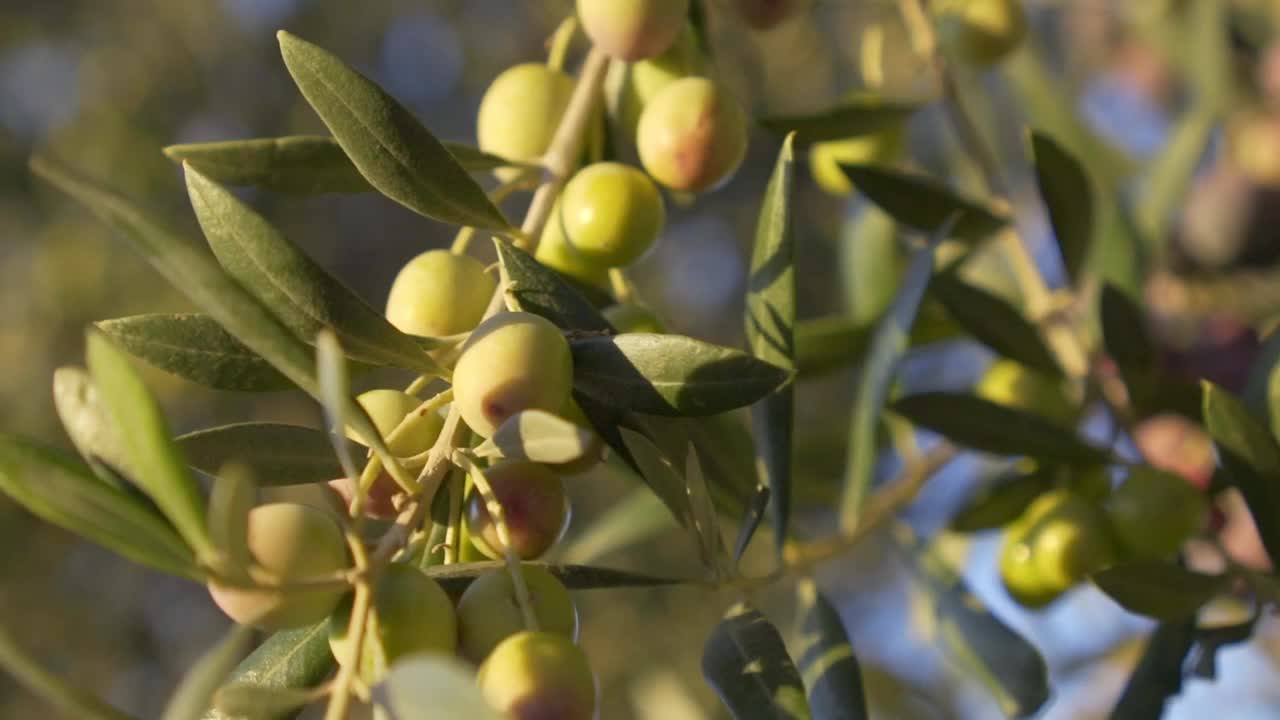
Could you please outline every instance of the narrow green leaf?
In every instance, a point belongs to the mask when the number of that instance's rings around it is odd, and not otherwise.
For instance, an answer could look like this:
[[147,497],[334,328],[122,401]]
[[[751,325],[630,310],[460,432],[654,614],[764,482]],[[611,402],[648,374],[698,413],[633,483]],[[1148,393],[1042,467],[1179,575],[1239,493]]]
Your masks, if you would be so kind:
[[[325,432],[311,428],[283,424],[250,422],[227,425],[197,431],[177,437],[177,441],[192,467],[211,475],[216,474],[221,467],[232,462],[244,465],[253,475],[256,482],[264,487],[318,483],[342,477],[343,471]],[[359,446],[348,440],[348,446],[354,454]]]
[[541,463],[560,464],[577,460],[589,451],[593,445],[594,433],[573,423],[541,410],[530,410],[515,414],[502,424],[492,436],[473,450],[480,457],[499,457],[525,459]]
[[[309,688],[321,682],[332,670],[335,664],[328,642],[328,620],[312,626],[277,632],[266,640],[234,669],[226,680],[228,685],[257,687],[265,690]],[[235,715],[216,708],[205,713],[204,720],[281,720],[292,715],[292,711],[261,707]]]
[[[829,315],[799,322],[795,332],[798,373],[801,378],[812,377],[858,364],[863,360],[875,332],[875,319],[865,325],[843,315]],[[927,314],[918,316],[910,329],[909,348],[950,340],[960,336],[960,329],[948,319],[932,318]]]
[[1101,464],[1109,461],[1110,455],[1106,450],[1086,443],[1071,430],[1041,417],[968,394],[948,392],[930,392],[900,398],[890,408],[914,424],[938,433],[962,445],[998,455],[1021,455],[1040,459],[1089,464]]
[[[581,590],[629,587],[653,587],[685,584],[692,581],[679,578],[660,577],[620,570],[593,566],[534,562],[525,564],[539,565],[557,577],[568,589]],[[505,567],[504,561],[483,561],[448,565],[434,566],[423,570],[453,596],[461,594],[474,578],[482,574]]]
[[[746,298],[746,337],[748,346],[754,356],[781,368],[794,369],[796,364],[794,329],[796,321],[796,282],[794,260],[794,234],[790,208],[794,169],[793,133],[785,139],[761,204]],[[794,415],[794,386],[789,383],[752,406],[751,414],[762,478],[770,490],[777,548],[780,552],[787,537],[791,505],[792,456]]]
[[864,95],[846,98],[827,110],[809,114],[772,116],[763,118],[759,121],[761,125],[781,135],[796,134],[799,143],[806,143],[845,139],[874,133],[901,126],[921,106],[914,104],[889,101],[879,97]]
[[815,720],[868,720],[869,716],[860,667],[841,619],[834,607],[823,597],[812,579],[806,577],[797,583],[799,630],[799,651],[797,664],[808,692],[808,700]]
[[190,549],[165,518],[139,497],[120,488],[109,486],[93,475],[88,467],[61,452],[9,436],[0,435],[0,490],[34,514],[48,522],[80,535],[138,563],[169,573],[194,579],[202,578]]
[[1251,640],[1255,632],[1260,616],[1256,607],[1254,614],[1244,621],[1230,623],[1225,625],[1199,626],[1195,627],[1195,646],[1190,658],[1192,662],[1191,673],[1196,677],[1214,681],[1218,678],[1217,665],[1217,656],[1219,652],[1233,645],[1237,645]]
[[757,494],[757,481],[752,460],[755,456],[753,439],[746,425],[735,412],[700,418],[688,418],[673,422],[666,418],[651,418],[651,424],[663,425],[675,424],[697,451],[701,466],[716,504],[720,511],[730,517],[745,514],[747,506]]
[[238,576],[245,572],[253,560],[248,544],[249,514],[257,499],[257,488],[251,473],[242,465],[233,464],[224,467],[214,478],[209,499],[208,522],[210,536],[214,547],[224,560],[222,571]]
[[1047,210],[1067,273],[1073,282],[1079,283],[1094,238],[1096,215],[1093,185],[1086,169],[1070,150],[1051,136],[1039,130],[1030,133],[1031,148],[1039,190]]
[[321,388],[321,401],[327,425],[328,436],[343,470],[343,477],[355,481],[360,475],[345,433],[349,423],[348,410],[351,392],[343,350],[334,334],[328,331],[322,331],[317,338],[317,371]]
[[1270,557],[1280,557],[1280,446],[1262,423],[1249,413],[1243,403],[1223,389],[1205,380],[1203,415],[1205,425],[1219,452],[1219,460],[1234,485],[1241,490],[1262,542]]
[[680,335],[635,333],[615,336],[585,337],[571,341],[575,375],[575,390],[599,402],[650,414],[666,416],[701,416],[715,414],[752,404],[775,390],[792,376],[791,371],[762,361],[735,349],[714,345]]
[[[313,135],[292,136],[171,145],[163,149],[165,155],[179,163],[188,163],[204,175],[220,183],[231,185],[254,186],[273,191],[300,194],[373,192],[372,187],[332,137]],[[443,145],[464,169],[472,172],[487,171],[500,167],[524,165],[487,153],[468,145],[443,141]]]
[[553,271],[542,265],[527,253],[500,239],[494,240],[501,267],[502,282],[508,296],[514,300],[520,310],[542,316],[565,330],[602,333],[612,333],[614,329],[590,301]]
[[892,217],[870,202],[861,202],[855,218],[843,224],[838,241],[841,279],[847,316],[858,325],[872,327],[892,302],[898,288],[901,276],[900,247],[897,224]]
[[394,663],[381,687],[386,692],[388,714],[391,720],[414,720],[429,715],[442,718],[463,718],[478,720],[501,720],[503,716],[487,702],[476,684],[474,669],[459,659],[443,655],[420,653],[408,655]]
[[27,651],[20,647],[7,629],[0,627],[0,668],[12,675],[16,681],[43,700],[69,717],[79,720],[133,720],[130,716],[123,713],[96,696],[66,681],[44,668]]
[[702,660],[702,673],[735,720],[803,720],[811,717],[802,680],[776,628],[758,611],[744,603],[736,603],[728,611],[705,643]]
[[277,34],[286,66],[301,91],[362,175],[384,195],[423,215],[448,223],[504,232],[513,230],[507,220],[443,145],[400,103],[331,53],[282,30]]
[[424,372],[440,372],[439,366],[429,358],[418,340],[397,330],[378,312],[312,260],[259,215],[221,186],[187,165],[186,179],[188,191],[199,222],[218,260],[229,273],[271,310],[301,339],[310,342],[323,330],[333,331],[353,358],[377,364],[388,364]]
[[124,349],[150,365],[201,385],[223,390],[262,392],[292,389],[295,385],[267,361],[237,340],[206,314],[145,314],[96,322],[95,326]]
[[732,575],[732,568],[719,526],[716,509],[712,501],[699,458],[691,442],[687,447],[686,458],[683,464],[684,470],[684,483],[687,489],[695,530],[703,560],[703,565],[711,571],[713,580],[725,579]]
[[1133,297],[1113,284],[1105,284],[1102,290],[1100,303],[1104,345],[1108,354],[1121,369],[1136,373],[1149,374],[1156,369],[1157,353],[1154,343],[1147,330],[1145,315]]
[[672,515],[681,526],[692,531],[694,523],[693,511],[684,479],[669,456],[643,434],[622,426],[619,430],[627,449],[634,460],[645,483],[668,508]]
[[995,480],[994,484],[972,496],[952,519],[949,525],[950,529],[957,532],[974,532],[1000,528],[1016,520],[1033,501],[1054,486],[1054,478],[1052,474],[1038,469],[1032,472],[1012,472]]
[[230,717],[249,717],[290,713],[317,700],[315,690],[298,688],[270,688],[242,683],[234,683],[219,688],[214,695],[213,704],[216,710]]
[[1117,703],[1109,716],[1111,720],[1153,720],[1163,717],[1167,701],[1182,691],[1185,660],[1194,647],[1195,620],[1190,619],[1183,622],[1160,624],[1152,634],[1143,655],[1128,680]]
[[1038,330],[1014,306],[994,294],[962,280],[953,273],[945,272],[933,279],[930,292],[940,300],[953,320],[967,332],[1001,355],[1052,376],[1059,376],[1063,373],[1052,353],[1045,344]]
[[1224,575],[1209,575],[1190,571],[1175,564],[1162,562],[1137,562],[1111,567],[1093,575],[1091,579],[1105,593],[1130,612],[1168,621],[1184,619],[1191,616],[1217,595],[1229,590],[1230,578]]
[[764,516],[770,496],[770,489],[761,483],[747,505],[739,524],[739,533],[734,545],[733,556],[733,561],[736,566],[740,562],[757,530]]
[[223,679],[239,661],[249,646],[253,635],[253,629],[247,626],[238,626],[229,631],[221,641],[203,655],[187,673],[180,685],[171,697],[162,716],[162,720],[197,720],[202,716]]
[[[648,488],[638,484],[623,497],[610,504],[605,510],[591,518],[585,530],[568,538],[557,556],[565,562],[576,564],[592,563],[612,553],[638,544],[660,534],[677,528],[670,511],[664,502]],[[615,468],[621,461],[610,459],[606,463],[614,463]],[[633,473],[628,466],[618,472]]]
[[877,328],[861,372],[849,433],[845,475],[839,514],[841,527],[847,530],[857,525],[865,496],[872,480],[876,451],[876,432],[897,366],[908,346],[908,335],[933,273],[937,243],[936,239],[917,252],[907,272],[897,296]]
[[129,358],[103,335],[91,330],[87,335],[87,358],[89,371],[108,417],[115,426],[127,431],[121,433],[122,449],[131,472],[130,478],[153,500],[199,557],[207,556],[212,549],[206,525],[204,500],[180,450],[174,441],[159,406],[130,364]]
[[125,475],[130,475],[129,464],[117,428],[110,420],[87,371],[78,367],[61,367],[54,372],[53,391],[55,408],[70,439],[77,450],[102,480],[116,487],[121,486],[115,472],[101,466],[102,462]]
[[842,164],[841,168],[860,191],[898,222],[926,232],[934,232],[942,228],[952,216],[956,216],[948,236],[972,242],[984,239],[1010,223],[1007,214],[975,200],[961,196],[937,179],[912,172],[870,165]]

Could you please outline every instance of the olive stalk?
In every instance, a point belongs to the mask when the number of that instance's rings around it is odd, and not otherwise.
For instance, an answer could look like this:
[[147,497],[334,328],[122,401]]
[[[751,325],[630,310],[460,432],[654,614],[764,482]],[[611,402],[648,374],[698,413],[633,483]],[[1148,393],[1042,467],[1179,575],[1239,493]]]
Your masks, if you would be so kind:
[[460,533],[462,505],[465,493],[465,482],[462,476],[455,471],[450,477],[448,487],[450,505],[447,528],[445,533],[444,546],[444,564],[448,565],[456,563],[460,555],[461,531]]
[[363,540],[348,527],[344,532],[357,570],[363,574],[354,585],[354,595],[347,635],[351,640],[349,655],[340,665],[338,673],[334,680],[333,689],[323,720],[342,720],[347,717],[353,683],[358,670],[373,591],[373,582],[369,576],[370,564]]

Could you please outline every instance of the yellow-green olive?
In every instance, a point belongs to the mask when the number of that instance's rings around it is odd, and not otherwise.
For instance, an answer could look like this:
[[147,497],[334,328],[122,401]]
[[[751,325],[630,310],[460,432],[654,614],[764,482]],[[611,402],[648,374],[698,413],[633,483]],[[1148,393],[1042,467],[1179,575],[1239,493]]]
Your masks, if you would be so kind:
[[469,428],[484,437],[489,437],[501,423],[516,413],[530,409],[539,409],[554,413],[562,408],[569,398],[573,376],[572,360],[568,344],[560,329],[542,317],[522,312],[507,312],[494,316],[477,327],[463,346],[453,374],[454,401]]
[[656,57],[633,62],[615,60],[611,61],[604,83],[605,105],[614,123],[617,139],[628,148],[633,148],[640,116],[645,106],[660,90],[676,80],[700,72],[703,64],[693,31],[687,25],[670,49]]
[[561,201],[557,199],[549,219],[544,228],[534,257],[542,264],[584,285],[607,291],[610,287],[609,268],[590,261],[570,244],[564,234],[560,211]]
[[989,66],[1001,60],[1020,45],[1027,31],[1027,23],[1021,0],[941,0],[933,5],[938,21],[939,37],[944,47],[954,56],[979,67]]
[[[254,563],[282,583],[326,576],[340,571],[348,566],[346,545],[341,530],[332,515],[316,508],[294,503],[272,503],[253,508],[248,515],[247,545]],[[276,630],[315,623],[328,616],[343,594],[342,589],[330,588],[249,589],[225,586],[211,581],[208,586],[214,602],[234,621],[267,630]]]
[[590,720],[595,714],[596,692],[595,679],[584,653],[569,639],[559,633],[522,631],[501,642],[478,669],[477,682],[484,696],[491,705],[514,720]]
[[[393,563],[385,568],[378,577],[367,621],[361,653],[360,674],[367,682],[378,682],[392,663],[403,656],[418,652],[453,653],[458,645],[458,624],[452,601],[439,584],[416,567],[401,563]],[[349,593],[329,618],[329,644],[334,657],[341,663],[351,656],[352,643],[348,635],[353,598]]]
[[1201,492],[1181,476],[1145,466],[1133,467],[1107,500],[1106,510],[1122,547],[1127,554],[1136,558],[1162,558],[1174,555],[1189,538],[1204,527],[1208,516],[1208,502]]
[[[545,553],[563,534],[569,518],[567,498],[562,480],[545,465],[523,460],[507,460],[485,470],[484,475],[502,508],[510,539],[517,556],[524,560],[534,559]],[[484,554],[493,559],[503,559],[505,555],[497,527],[481,494],[474,490],[466,499],[466,521],[472,542]]]
[[1095,572],[1114,563],[1119,552],[1105,513],[1091,502],[1067,490],[1049,491],[1029,505],[1022,515],[1006,529],[1000,555],[1000,571],[1003,584],[1012,597],[1025,607],[1037,608],[1045,606]]
[[587,262],[604,267],[614,267],[630,264],[646,252],[655,242],[665,223],[665,211],[662,198],[652,180],[638,169],[620,163],[604,162],[590,165],[574,175],[564,188],[561,200],[560,223],[567,243]]
[[[524,629],[524,617],[518,602],[510,573],[504,568],[483,573],[474,579],[458,601],[457,610],[459,634],[459,651],[466,658],[478,664],[483,661],[500,642]],[[566,588],[558,579],[542,566],[523,564],[521,571],[539,627],[542,631],[556,633],[576,642],[578,631],[577,610]]]
[[746,116],[740,104],[721,86],[703,77],[686,77],[666,85],[649,101],[641,115],[637,131],[637,150],[645,169],[656,181],[673,190],[696,193],[711,190],[725,183],[736,171],[745,157],[748,135]]
[[637,303],[628,302],[615,304],[604,309],[602,313],[605,318],[618,333],[651,333],[658,334],[666,332],[659,318],[648,308]]
[[[380,435],[385,439],[407,417],[413,415],[402,434],[388,445],[394,455],[405,457],[419,454],[429,449],[440,433],[444,420],[439,414],[432,412],[423,414],[416,412],[422,401],[415,397],[394,389],[373,389],[360,394],[356,399],[369,415]],[[348,430],[348,436],[360,443],[360,438]]]
[[585,32],[597,48],[614,58],[630,61],[657,56],[671,47],[684,25],[689,9],[689,0],[577,0],[577,14]]
[[[480,104],[477,123],[477,136],[480,149],[514,161],[532,162],[539,160],[550,144],[573,93],[574,81],[569,75],[540,63],[524,63],[507,69],[496,78],[487,90]],[[495,171],[496,176],[505,181],[513,178],[520,172],[512,167]]]
[[386,307],[386,316],[391,324],[407,334],[440,338],[472,330],[480,320],[496,287],[496,280],[486,272],[483,264],[471,257],[442,250],[431,250],[416,256],[400,270],[392,284]]

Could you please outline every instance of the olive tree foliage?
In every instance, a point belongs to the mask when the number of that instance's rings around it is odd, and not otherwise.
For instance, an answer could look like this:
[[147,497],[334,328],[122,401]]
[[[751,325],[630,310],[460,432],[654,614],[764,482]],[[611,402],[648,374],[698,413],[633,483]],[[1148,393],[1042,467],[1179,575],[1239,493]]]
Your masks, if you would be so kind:
[[[282,30],[278,40],[286,69],[330,134],[171,146],[203,237],[50,156],[32,158],[32,172],[108,224],[200,310],[103,319],[86,331],[85,367],[62,367],[53,379],[55,405],[79,457],[27,438],[0,435],[0,489],[36,515],[153,569],[204,584],[238,627],[201,659],[171,698],[165,718],[277,718],[316,704],[333,720],[371,705],[384,717],[591,717],[600,702],[570,591],[675,585],[737,594],[706,634],[702,674],[734,718],[868,718],[858,654],[830,597],[812,579],[819,566],[878,534],[907,557],[949,656],[983,682],[1007,717],[1032,717],[1051,701],[1049,674],[1037,649],[985,606],[939,543],[949,535],[1002,529],[998,574],[1009,597],[1036,611],[1091,582],[1126,609],[1161,621],[1113,713],[1118,718],[1157,717],[1188,673],[1212,674],[1215,650],[1250,637],[1257,613],[1229,627],[1201,625],[1202,611],[1231,596],[1260,611],[1278,600],[1275,576],[1222,553],[1217,562],[1197,562],[1187,543],[1213,540],[1210,506],[1224,492],[1242,495],[1268,557],[1280,552],[1280,446],[1273,419],[1274,348],[1259,356],[1244,394],[1165,373],[1136,293],[1159,265],[1169,219],[1228,100],[1219,89],[1233,84],[1224,2],[1171,3],[1159,20],[1172,32],[1195,28],[1193,92],[1185,136],[1147,166],[1121,161],[1066,105],[1049,72],[1028,83],[1027,14],[1016,0],[904,0],[898,5],[937,94],[910,102],[861,94],[811,114],[751,117],[716,76],[706,23],[720,3],[581,0],[551,42],[550,60],[515,66],[496,80],[480,109],[478,147],[442,142],[393,96],[327,50]],[[669,333],[639,299],[626,271],[661,235],[666,197],[694,202],[730,181],[751,137],[767,139],[777,164],[761,193],[744,306],[745,348]],[[459,231],[452,249],[426,252],[401,271],[385,313],[370,306],[228,187],[283,194],[374,193]],[[876,209],[855,237],[855,282],[891,288],[867,316],[800,317],[796,188],[805,157],[819,185],[862,194]],[[638,494],[599,517],[574,518],[597,549],[646,542],[672,519],[702,570],[692,577],[541,559],[568,523],[564,483],[601,463],[631,479]],[[822,510],[837,521],[821,536],[795,522],[798,383],[846,367],[854,377],[841,486]],[[1010,73],[1027,106],[1026,155],[1067,281],[1052,290],[1029,252],[1010,176],[970,109],[980,72]],[[323,409],[325,428],[262,423],[220,425],[176,437],[135,368],[136,360],[213,389],[244,392],[303,391]],[[1007,458],[1006,472],[976,492],[942,532],[918,534],[899,515],[962,452]],[[972,391],[903,392],[902,360],[938,338],[976,340],[998,358]],[[913,115],[940,105],[979,183],[929,175],[903,163],[902,133]],[[32,690],[80,718],[120,718],[124,714],[47,671],[0,631],[0,664]],[[1144,429],[1170,419],[1202,450],[1198,468],[1172,467],[1143,446]],[[1004,255],[1018,283],[1016,301],[974,282],[965,267],[979,251]],[[331,488],[333,509],[258,502],[260,487],[303,485]],[[756,590],[782,585],[796,592],[792,634],[751,602]],[[771,28],[803,3],[734,3],[749,27]],[[386,367],[409,372],[410,385],[354,395],[351,376]],[[749,573],[739,561],[768,517],[773,570]],[[498,262],[488,269],[468,255],[474,240],[492,240]],[[1105,438],[1081,429],[1087,413],[1106,415],[1116,432]],[[503,199],[533,193],[522,222],[504,213]],[[582,35],[588,41],[574,72],[564,69]],[[875,472],[891,457],[900,471],[878,484]],[[489,192],[476,179],[488,172],[500,182]],[[270,633],[250,650],[252,627]]]

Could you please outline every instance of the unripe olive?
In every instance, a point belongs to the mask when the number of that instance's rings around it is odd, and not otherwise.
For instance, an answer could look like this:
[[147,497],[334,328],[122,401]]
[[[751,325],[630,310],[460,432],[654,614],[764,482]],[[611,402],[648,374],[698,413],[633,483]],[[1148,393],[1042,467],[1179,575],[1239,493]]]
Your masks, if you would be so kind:
[[1203,494],[1180,476],[1145,466],[1133,467],[1108,499],[1106,510],[1122,548],[1128,555],[1137,558],[1161,558],[1173,555],[1182,547],[1183,543],[1203,527],[1207,518],[1208,504]]
[[750,26],[758,30],[767,30],[779,24],[800,8],[802,4],[801,0],[735,0],[735,6],[739,13]]
[[[391,518],[397,516],[399,511],[396,506],[396,497],[402,490],[387,471],[382,471],[367,491],[363,506],[364,514],[369,517],[380,518]],[[326,486],[333,492],[333,501],[339,511],[345,516],[354,500],[356,481],[350,478],[344,477],[329,481]]]
[[1000,557],[1000,571],[1003,584],[1012,597],[1022,605],[1033,608],[1043,607],[1079,583],[1091,574],[1114,563],[1117,555],[1116,544],[1104,513],[1088,501],[1067,490],[1056,490],[1044,494],[1029,506],[1020,518],[1010,525],[1004,537]]
[[659,334],[666,331],[660,320],[648,307],[635,303],[628,302],[615,304],[604,309],[602,313],[605,318],[618,333],[650,333]]
[[[444,419],[438,414],[433,412],[422,414],[416,412],[422,401],[401,391],[393,389],[375,389],[364,392],[357,397],[357,401],[367,413],[381,436],[385,439],[407,417],[413,414],[412,419],[398,438],[389,444],[389,448],[394,455],[404,457],[415,455],[426,451],[434,444],[443,426]],[[362,441],[355,433],[348,431],[348,436],[357,441]]]
[[[477,126],[478,146],[483,150],[511,160],[530,162],[539,160],[548,148],[573,93],[574,82],[569,75],[540,63],[525,63],[507,69],[497,77],[486,91],[479,108]],[[518,171],[512,168],[506,168],[494,172],[501,180],[510,180]]]
[[845,196],[852,194],[855,188],[841,168],[840,164],[888,164],[900,156],[904,147],[906,133],[905,126],[899,126],[881,132],[847,139],[814,143],[809,150],[809,166],[810,172],[818,186],[832,195]]
[[[367,681],[376,682],[393,662],[403,656],[417,652],[453,653],[457,649],[458,635],[457,619],[451,600],[439,584],[416,567],[402,563],[393,563],[385,568],[378,577],[366,625],[360,665],[360,675]],[[329,642],[332,653],[340,663],[350,656],[352,642],[348,635],[353,598],[349,593],[329,618]]]
[[477,676],[477,682],[488,703],[515,720],[589,720],[594,716],[596,697],[595,680],[583,651],[569,639],[557,633],[524,631],[510,637],[498,645],[480,667]]
[[962,60],[981,67],[989,66],[999,61],[1020,45],[1026,33],[1027,23],[1021,0],[941,0],[934,5],[937,14],[940,40],[949,51]]
[[660,183],[674,190],[686,192],[703,192],[721,185],[731,177],[745,158],[748,136],[745,112],[723,87],[705,78],[688,77],[670,83],[656,94],[644,109],[637,130],[637,150],[646,171]]
[[[510,573],[505,568],[487,572],[475,578],[460,598],[457,607],[460,654],[477,664],[483,661],[500,642],[524,629],[524,617],[518,602]],[[539,627],[542,631],[560,634],[576,642],[578,631],[577,610],[565,586],[553,575],[541,566],[524,564],[521,569]]]
[[611,62],[604,81],[605,105],[615,124],[616,136],[628,148],[633,147],[640,116],[645,106],[660,90],[676,80],[700,72],[703,64],[695,36],[691,28],[686,26],[672,46],[659,56],[631,63],[615,60]]
[[564,234],[560,211],[560,200],[557,199],[550,217],[544,228],[534,256],[541,264],[585,285],[608,291],[610,285],[609,268],[592,262],[570,244]]
[[975,394],[991,402],[1037,415],[1062,425],[1074,427],[1078,418],[1078,410],[1067,396],[1061,381],[1026,367],[1014,361],[1002,358],[993,362],[975,387]]
[[587,262],[606,267],[623,266],[635,261],[651,247],[662,230],[665,220],[665,211],[662,198],[652,180],[638,169],[620,163],[604,162],[590,165],[573,176],[563,190],[560,220],[564,235],[568,242]]
[[564,406],[571,392],[573,376],[572,360],[568,344],[559,328],[543,317],[521,312],[508,312],[494,316],[477,327],[463,346],[453,374],[454,402],[469,428],[483,437],[489,437],[501,423],[518,412],[534,408],[554,413]]
[[[526,560],[537,558],[546,552],[563,534],[568,522],[568,502],[563,483],[557,475],[544,465],[524,460],[507,460],[485,470],[484,476],[501,506],[510,539],[517,556]],[[472,541],[481,552],[493,559],[504,559],[504,546],[499,537],[497,527],[481,494],[473,489],[466,501],[466,520]]]
[[[333,574],[348,567],[346,547],[341,530],[333,518],[324,511],[295,503],[272,503],[253,508],[248,515],[247,545],[254,562],[284,583]],[[215,603],[235,622],[270,630],[302,626],[320,621],[330,613],[343,594],[340,588],[313,589],[291,588],[283,590],[246,589],[223,586],[211,581],[208,587]]]
[[391,324],[405,333],[431,337],[442,337],[470,331],[479,322],[496,287],[496,280],[485,271],[483,264],[471,257],[442,250],[431,250],[416,256],[400,270],[392,284],[386,307],[386,316]]
[[614,58],[630,61],[657,56],[671,47],[684,25],[689,9],[689,0],[577,0],[577,14],[585,32],[597,48]]

